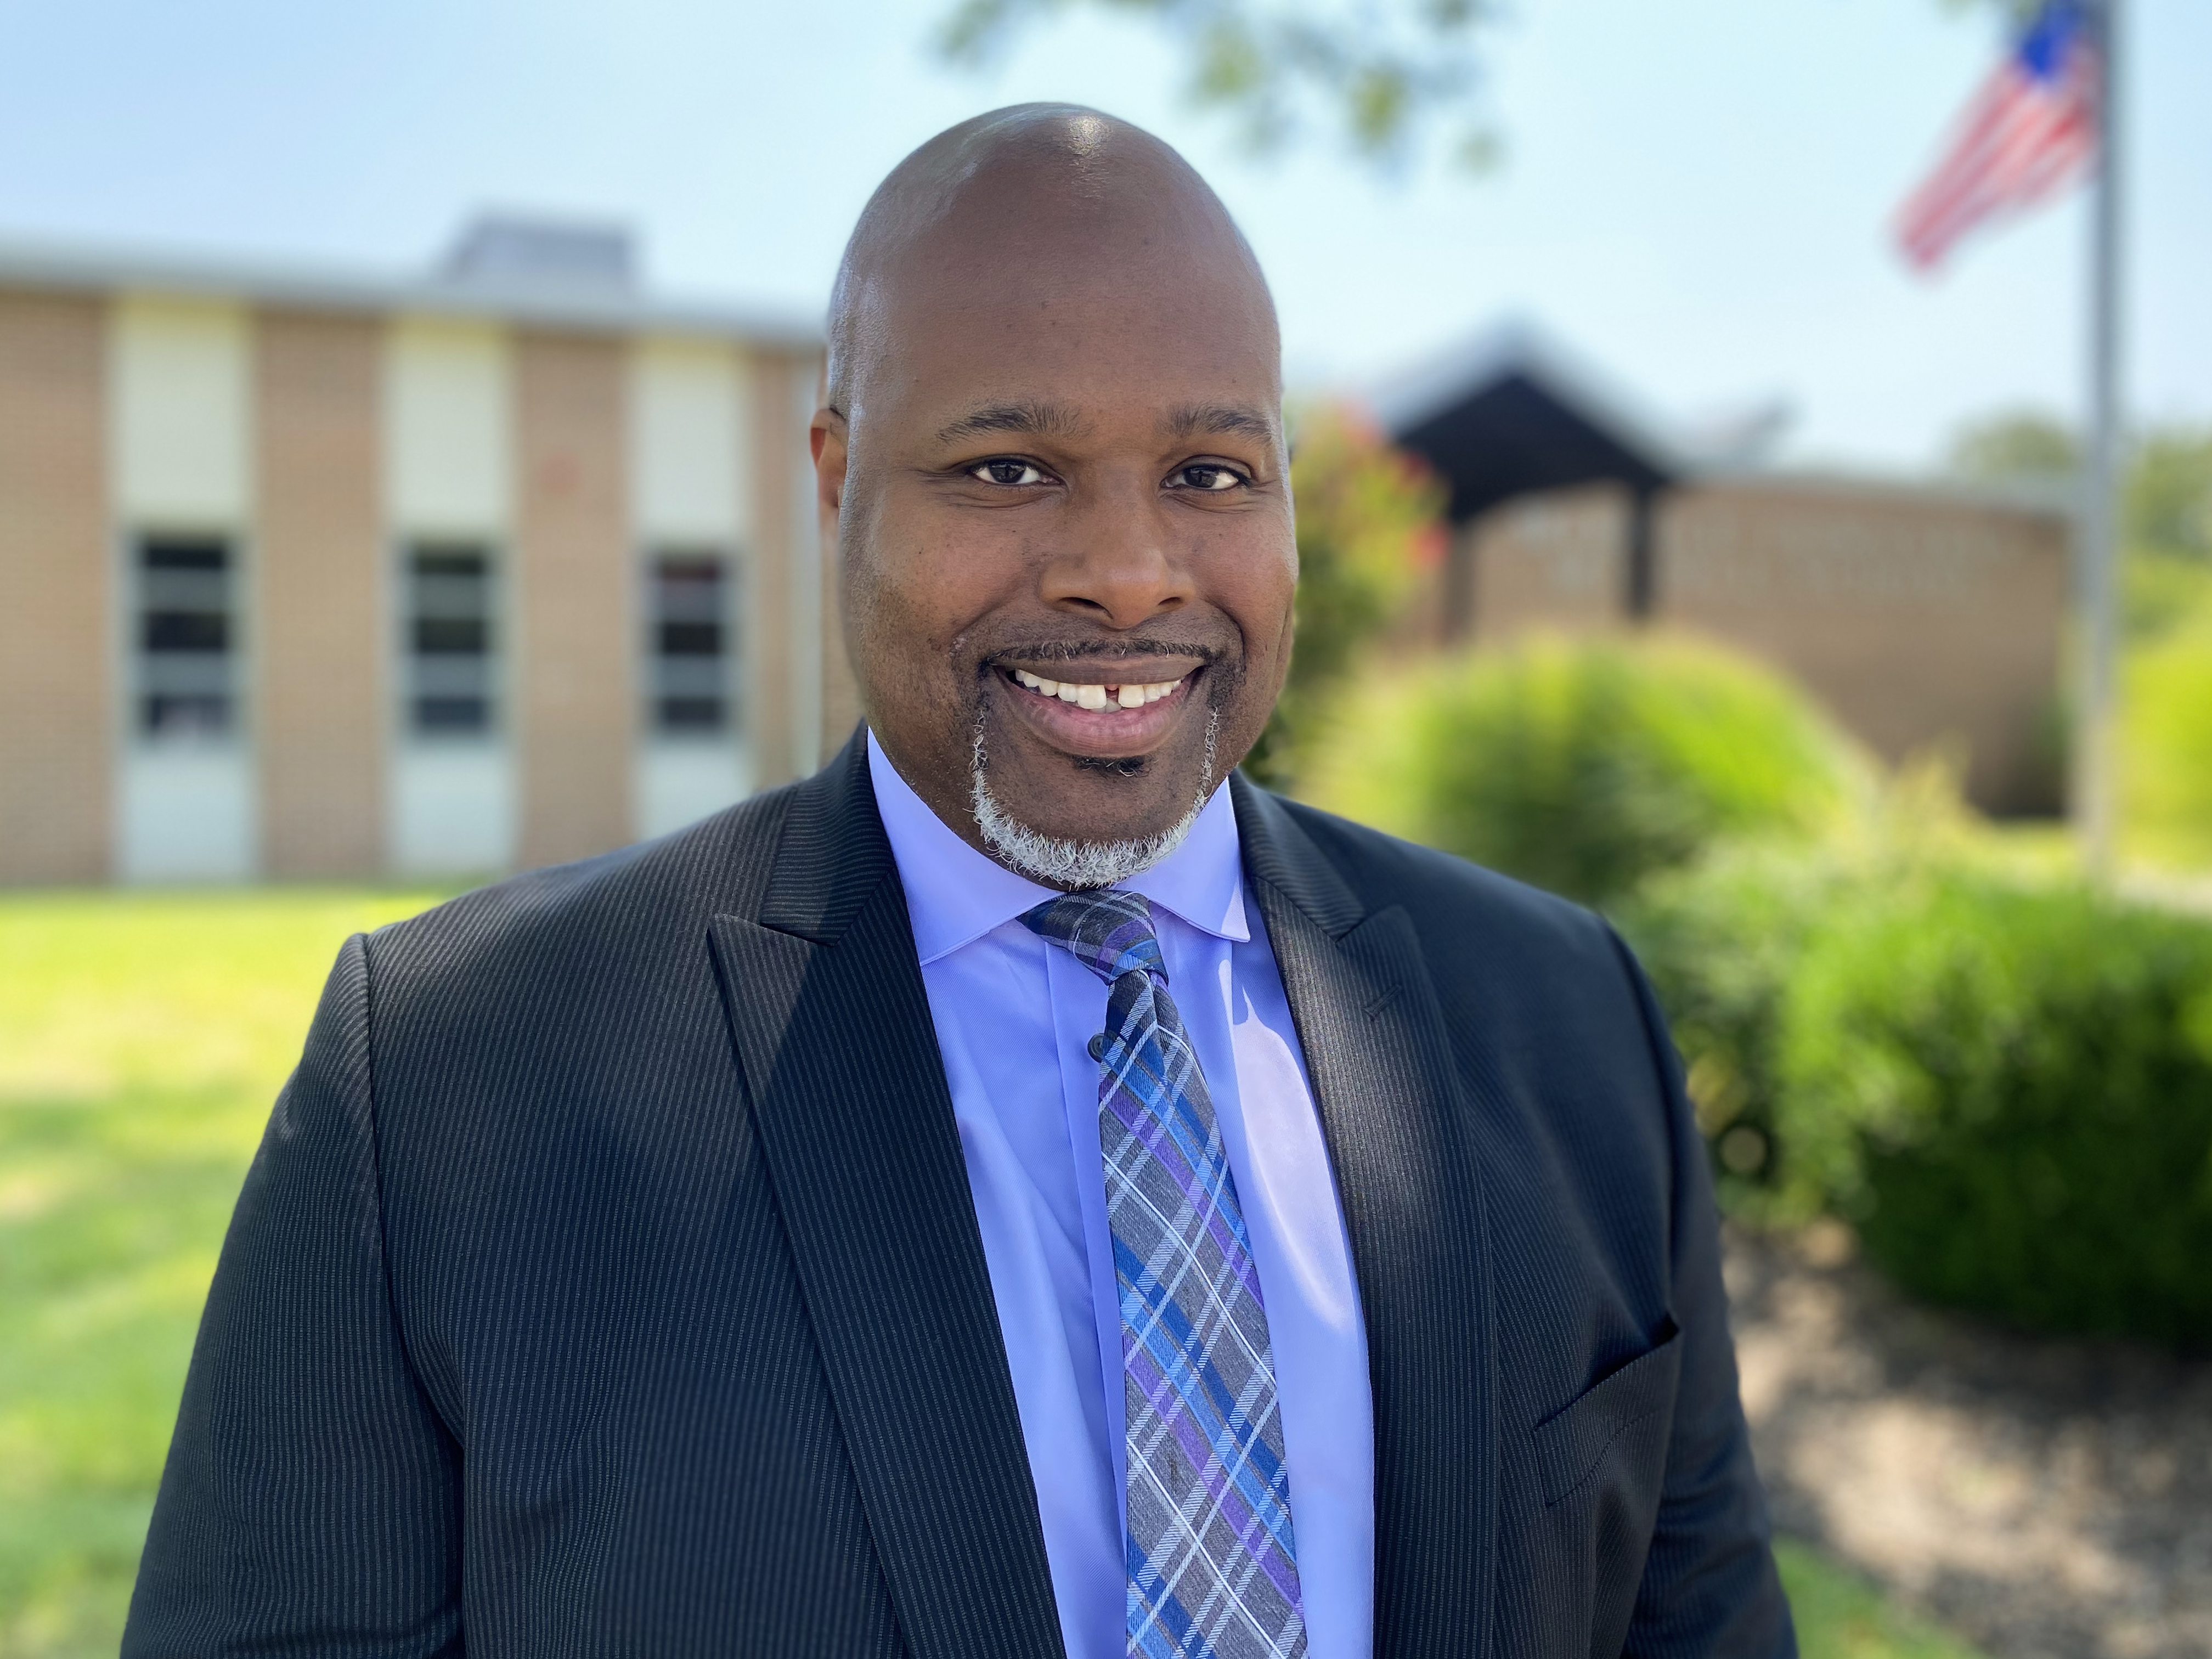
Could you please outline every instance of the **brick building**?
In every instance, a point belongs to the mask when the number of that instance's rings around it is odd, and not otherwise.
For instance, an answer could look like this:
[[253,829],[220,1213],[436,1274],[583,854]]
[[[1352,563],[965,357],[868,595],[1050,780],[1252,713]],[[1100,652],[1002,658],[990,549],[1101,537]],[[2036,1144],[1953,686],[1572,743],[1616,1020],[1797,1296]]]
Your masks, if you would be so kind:
[[2056,726],[2069,578],[2070,516],[2049,498],[1944,484],[1781,472],[1759,466],[1743,442],[1686,443],[1553,343],[1525,329],[1503,329],[1384,394],[1378,410],[1399,441],[1431,461],[1449,485],[1454,536],[1425,621],[1432,643],[1503,642],[1533,629],[1577,631],[1658,624],[1705,634],[1763,657],[1797,678],[1850,730],[1889,762],[1937,748],[1963,752],[1968,797],[1994,812],[2050,812],[2061,804]]
[[0,248],[0,883],[467,875],[569,860],[674,827],[750,791],[809,771],[854,716],[835,631],[833,578],[817,544],[804,440],[821,361],[813,326],[664,302],[640,289],[619,232],[494,219],[477,225],[433,276],[396,282],[204,269]]

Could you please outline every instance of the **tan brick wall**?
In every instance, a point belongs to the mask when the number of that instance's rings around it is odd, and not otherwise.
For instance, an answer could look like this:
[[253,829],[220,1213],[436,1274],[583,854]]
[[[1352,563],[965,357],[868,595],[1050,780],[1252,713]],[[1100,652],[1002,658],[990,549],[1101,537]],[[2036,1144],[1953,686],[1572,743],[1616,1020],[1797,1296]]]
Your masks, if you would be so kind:
[[1598,486],[1540,495],[1510,503],[1475,520],[1461,532],[1458,556],[1467,560],[1472,636],[1483,643],[1500,643],[1532,629],[1577,629],[1618,625],[1624,617],[1626,599],[1629,496],[1619,487]]
[[253,611],[263,866],[276,878],[334,878],[373,875],[384,868],[384,799],[390,646],[380,491],[380,328],[369,319],[269,312],[256,318],[253,337],[257,601]]
[[750,382],[756,407],[750,428],[752,451],[746,462],[753,481],[754,518],[748,574],[746,635],[748,732],[757,783],[770,788],[794,777],[792,738],[794,659],[792,629],[793,537],[799,514],[812,512],[811,496],[799,496],[791,455],[795,366],[786,355],[756,353]]
[[101,881],[111,872],[114,711],[111,671],[111,544],[107,507],[105,304],[94,299],[0,292],[0,883],[46,883]]
[[[1657,511],[1654,623],[1712,636],[1765,658],[1798,678],[1845,726],[1889,762],[1942,747],[1965,750],[1969,798],[1995,811],[2049,811],[2059,805],[2048,741],[2067,596],[2068,534],[2063,518],[1912,490],[1810,480],[1748,479],[1715,483],[1662,497]],[[1469,620],[1465,637],[1492,646],[1540,628],[1580,632],[1626,627],[1627,492],[1604,485],[1511,502],[1462,530],[1454,553]],[[1425,603],[1446,644],[1452,576],[1448,570]]]
[[532,867],[588,856],[631,840],[631,758],[638,721],[636,586],[626,494],[626,361],[624,343],[604,337],[524,331],[515,337],[514,356],[515,516],[513,550],[513,668],[520,775],[520,862]]
[[1969,797],[1995,811],[2049,810],[2058,805],[2043,744],[2059,676],[2059,647],[2067,601],[2068,556],[2065,523],[2059,516],[1851,487],[1744,481],[1683,492],[1661,507],[1657,620],[1720,636],[1789,668],[1876,751],[1893,762],[1936,744],[1965,744]]

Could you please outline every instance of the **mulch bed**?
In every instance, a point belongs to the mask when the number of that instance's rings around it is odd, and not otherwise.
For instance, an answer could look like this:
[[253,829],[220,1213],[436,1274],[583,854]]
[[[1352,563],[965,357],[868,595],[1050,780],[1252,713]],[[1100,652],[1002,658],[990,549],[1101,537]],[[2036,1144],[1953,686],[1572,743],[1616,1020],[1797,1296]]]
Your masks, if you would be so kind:
[[1817,1543],[2000,1659],[2204,1659],[2212,1654],[2212,1361],[2186,1361],[2143,1349],[2034,1339],[1905,1302],[1856,1261],[1849,1232],[1832,1223],[1784,1237],[1730,1228],[1726,1260],[1746,1406],[1778,1528]]

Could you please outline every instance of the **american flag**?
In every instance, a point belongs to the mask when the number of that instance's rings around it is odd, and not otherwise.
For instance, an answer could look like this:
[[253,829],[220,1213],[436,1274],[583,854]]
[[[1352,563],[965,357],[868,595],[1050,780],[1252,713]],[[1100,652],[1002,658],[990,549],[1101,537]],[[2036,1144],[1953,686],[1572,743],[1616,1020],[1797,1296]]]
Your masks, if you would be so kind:
[[1960,117],[1943,158],[1899,212],[1894,231],[1905,258],[1918,270],[1931,270],[1961,237],[1987,220],[2033,206],[2061,191],[2094,157],[2098,142],[2099,62],[2086,0],[2047,0]]

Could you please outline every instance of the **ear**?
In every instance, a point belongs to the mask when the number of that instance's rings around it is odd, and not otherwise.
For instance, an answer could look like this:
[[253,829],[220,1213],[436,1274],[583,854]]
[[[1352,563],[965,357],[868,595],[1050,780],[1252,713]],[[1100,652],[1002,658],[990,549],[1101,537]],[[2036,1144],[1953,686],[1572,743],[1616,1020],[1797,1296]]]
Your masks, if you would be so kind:
[[848,424],[843,413],[825,404],[816,411],[810,426],[809,438],[817,483],[816,503],[825,546],[835,546],[848,465]]

